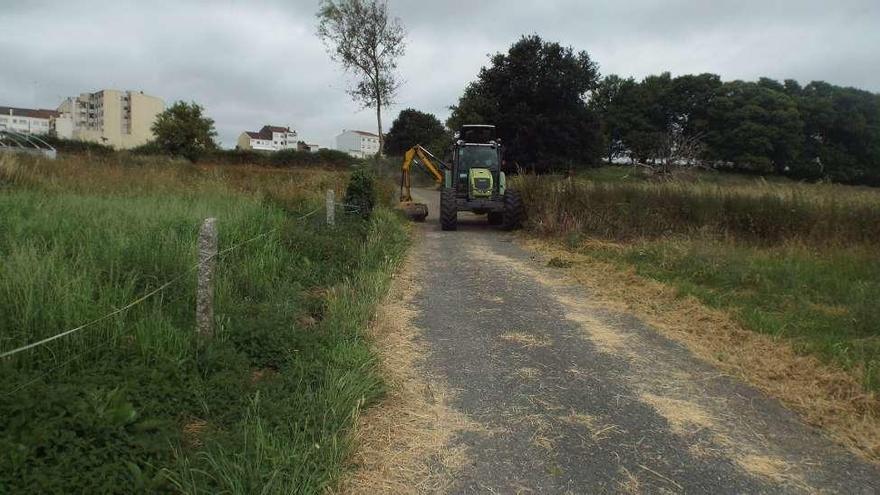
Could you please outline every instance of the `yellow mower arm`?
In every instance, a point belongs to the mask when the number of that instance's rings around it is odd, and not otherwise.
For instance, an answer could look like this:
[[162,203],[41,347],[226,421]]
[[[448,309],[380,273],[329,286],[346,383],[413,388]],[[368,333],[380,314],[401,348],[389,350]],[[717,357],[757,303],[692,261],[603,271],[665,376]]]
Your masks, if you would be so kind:
[[411,195],[411,177],[410,173],[413,163],[421,164],[435,180],[439,184],[443,182],[444,178],[441,168],[446,168],[444,164],[426,149],[420,145],[416,145],[405,152],[402,166],[400,200],[403,203],[410,203],[413,201]]

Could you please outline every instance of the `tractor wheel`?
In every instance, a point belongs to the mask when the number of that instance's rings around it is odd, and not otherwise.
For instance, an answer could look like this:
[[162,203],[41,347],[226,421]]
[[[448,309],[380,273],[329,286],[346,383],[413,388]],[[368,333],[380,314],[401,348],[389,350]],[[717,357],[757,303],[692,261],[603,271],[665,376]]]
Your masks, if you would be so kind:
[[440,206],[440,222],[442,230],[447,231],[456,230],[457,226],[457,209],[455,191],[453,188],[443,188],[441,191]]
[[512,230],[520,228],[524,219],[524,208],[520,194],[514,190],[507,190],[503,196],[504,208],[502,226],[503,230]]
[[504,215],[503,217],[503,212],[488,212],[488,221],[489,225],[501,225],[503,221]]

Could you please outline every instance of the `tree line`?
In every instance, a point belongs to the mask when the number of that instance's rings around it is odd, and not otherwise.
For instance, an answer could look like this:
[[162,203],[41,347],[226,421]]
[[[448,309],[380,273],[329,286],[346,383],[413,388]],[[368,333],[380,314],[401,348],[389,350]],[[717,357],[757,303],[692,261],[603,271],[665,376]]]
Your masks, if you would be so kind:
[[674,167],[698,166],[809,179],[828,179],[842,182],[880,185],[880,95],[868,91],[816,81],[803,85],[794,80],[723,81],[717,74],[682,75],[675,77],[667,72],[638,80],[611,75],[603,77],[588,53],[543,40],[538,36],[523,36],[505,53],[496,53],[463,92],[443,127],[434,116],[410,108],[401,113],[387,135],[385,153],[398,154],[413,144],[447,143],[451,131],[466,123],[495,123],[505,148],[507,166],[541,170],[595,166],[605,161],[639,163],[665,172]]

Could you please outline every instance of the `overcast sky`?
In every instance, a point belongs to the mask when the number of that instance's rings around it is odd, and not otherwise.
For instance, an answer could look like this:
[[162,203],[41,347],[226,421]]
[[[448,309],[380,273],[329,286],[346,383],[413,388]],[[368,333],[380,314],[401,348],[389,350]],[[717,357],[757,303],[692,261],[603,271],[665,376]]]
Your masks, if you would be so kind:
[[[329,58],[315,34],[317,0],[257,1],[152,1],[0,0],[0,105],[55,108],[64,97],[105,88],[139,90],[161,97],[169,104],[176,100],[197,101],[214,120],[223,144],[231,147],[242,130],[258,130],[263,124],[292,125],[304,140],[331,147],[342,128],[375,130],[374,111],[362,109],[346,95],[347,77]],[[395,105],[385,111],[386,130],[401,108],[411,107],[436,114],[442,120],[491,53],[505,50],[523,34],[534,34],[589,52],[603,73],[640,77],[666,70],[678,74],[708,72],[720,74],[723,79],[792,78],[805,82],[818,79],[880,92],[880,0],[790,1],[758,0],[635,0],[627,1],[519,0],[459,0],[443,1],[389,0],[391,10],[407,28],[407,50],[398,70],[404,82]]]

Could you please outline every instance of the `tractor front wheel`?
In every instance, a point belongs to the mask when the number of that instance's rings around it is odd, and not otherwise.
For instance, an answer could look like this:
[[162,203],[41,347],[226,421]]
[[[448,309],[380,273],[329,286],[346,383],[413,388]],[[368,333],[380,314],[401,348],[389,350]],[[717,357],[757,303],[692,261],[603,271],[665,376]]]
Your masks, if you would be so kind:
[[514,190],[508,189],[504,194],[503,199],[504,207],[502,225],[503,230],[513,230],[521,227],[525,216],[524,208],[520,194]]
[[457,226],[457,209],[455,191],[453,188],[444,188],[441,190],[440,205],[440,213],[439,217],[442,230],[447,231],[456,230]]

